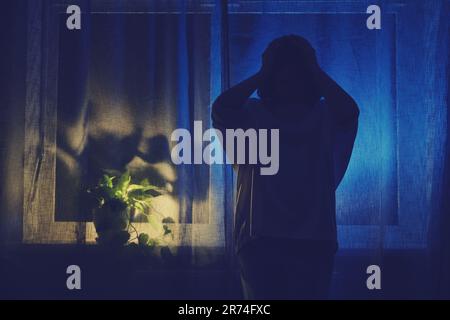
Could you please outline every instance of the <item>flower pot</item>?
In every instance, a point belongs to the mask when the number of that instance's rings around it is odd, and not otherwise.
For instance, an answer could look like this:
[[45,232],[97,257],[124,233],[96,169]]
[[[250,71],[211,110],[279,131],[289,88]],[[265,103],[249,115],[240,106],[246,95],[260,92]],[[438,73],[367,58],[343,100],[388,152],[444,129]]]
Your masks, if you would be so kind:
[[94,209],[93,215],[94,217],[94,223],[98,237],[96,239],[99,244],[111,246],[122,246],[126,244],[130,237],[128,230],[130,219],[130,211],[127,207],[126,204],[121,201],[113,199],[106,202],[99,208]]

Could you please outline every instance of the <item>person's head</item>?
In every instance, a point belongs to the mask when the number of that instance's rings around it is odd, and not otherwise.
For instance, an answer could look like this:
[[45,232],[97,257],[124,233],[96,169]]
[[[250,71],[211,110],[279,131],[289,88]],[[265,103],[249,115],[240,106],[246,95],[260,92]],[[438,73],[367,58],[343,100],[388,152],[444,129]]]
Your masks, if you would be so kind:
[[279,105],[296,103],[305,104],[311,104],[320,98],[318,91],[312,80],[312,73],[317,64],[315,51],[308,41],[302,37],[295,35],[288,35],[276,39],[271,42],[264,52],[262,58],[263,80],[258,90],[258,94],[262,99],[267,101],[273,105],[274,103]]

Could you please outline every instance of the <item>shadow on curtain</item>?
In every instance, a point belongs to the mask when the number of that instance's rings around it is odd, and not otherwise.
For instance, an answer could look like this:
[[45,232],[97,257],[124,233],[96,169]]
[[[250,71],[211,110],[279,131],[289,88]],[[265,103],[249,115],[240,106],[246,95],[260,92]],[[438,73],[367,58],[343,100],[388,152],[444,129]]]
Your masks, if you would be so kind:
[[230,216],[225,214],[224,174],[229,168],[220,166],[196,165],[174,165],[170,158],[171,149],[177,142],[169,140],[174,129],[181,128],[191,129],[195,120],[202,120],[204,130],[210,127],[210,100],[218,94],[220,89],[220,73],[213,74],[220,65],[220,44],[212,35],[220,31],[215,11],[182,1],[175,3],[158,1],[139,9],[141,14],[133,14],[126,4],[111,13],[95,8],[90,8],[91,14],[83,16],[83,28],[78,33],[65,29],[66,15],[62,14],[60,20],[57,154],[56,177],[56,221],[90,221],[91,215],[85,190],[97,182],[104,170],[130,171],[135,180],[146,178],[152,183],[166,189],[170,194],[155,198],[153,208],[171,217],[181,225],[178,244],[190,247],[205,246],[221,248],[225,246],[224,223]]

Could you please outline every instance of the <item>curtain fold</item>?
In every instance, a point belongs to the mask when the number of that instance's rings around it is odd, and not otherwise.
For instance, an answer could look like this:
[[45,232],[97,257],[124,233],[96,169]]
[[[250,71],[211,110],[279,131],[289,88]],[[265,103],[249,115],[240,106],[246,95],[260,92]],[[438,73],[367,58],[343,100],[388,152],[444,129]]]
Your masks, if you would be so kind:
[[[179,223],[176,245],[189,247],[187,254],[199,261],[195,248],[210,247],[220,252],[226,245],[225,226],[232,217],[231,206],[232,200],[226,190],[232,190],[225,180],[225,174],[232,171],[228,166],[197,164],[174,165],[170,158],[171,148],[179,141],[171,141],[171,134],[175,129],[183,128],[194,134],[193,123],[200,120],[204,131],[210,128],[210,104],[222,88],[220,74],[226,59],[222,58],[221,41],[216,37],[221,31],[219,6],[212,9],[186,1],[166,3],[158,1],[141,9],[139,14],[132,12],[126,4],[108,12],[92,9],[89,20],[83,27],[83,32],[74,33],[65,29],[61,19],[58,118],[58,141],[56,185],[56,217],[57,221],[90,220],[89,207],[83,206],[86,189],[96,183],[104,170],[130,170],[135,179],[147,179],[154,184],[169,190],[169,194],[156,198],[154,202],[154,208]],[[202,148],[207,144],[200,142]]]

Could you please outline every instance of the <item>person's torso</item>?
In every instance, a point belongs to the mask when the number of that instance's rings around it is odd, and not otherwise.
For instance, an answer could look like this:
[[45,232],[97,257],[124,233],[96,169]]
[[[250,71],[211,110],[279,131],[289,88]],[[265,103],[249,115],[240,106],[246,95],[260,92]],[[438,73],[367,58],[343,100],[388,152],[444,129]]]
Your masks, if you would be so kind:
[[300,239],[336,241],[335,202],[333,151],[333,138],[330,119],[326,105],[321,101],[302,119],[293,119],[281,120],[276,118],[267,110],[257,105],[253,105],[249,111],[249,117],[255,129],[279,129],[279,169],[276,175],[260,175],[260,165],[239,165],[238,169],[236,219],[236,239],[239,247],[249,239],[257,237],[270,237]]

